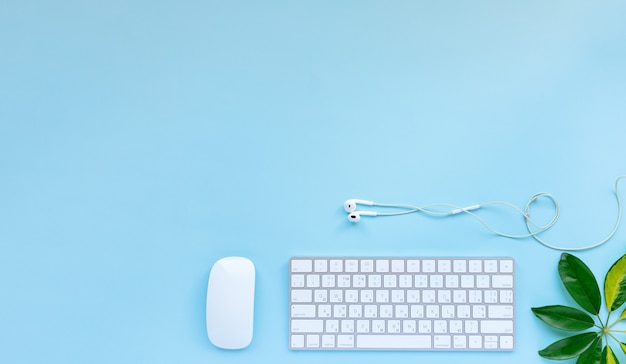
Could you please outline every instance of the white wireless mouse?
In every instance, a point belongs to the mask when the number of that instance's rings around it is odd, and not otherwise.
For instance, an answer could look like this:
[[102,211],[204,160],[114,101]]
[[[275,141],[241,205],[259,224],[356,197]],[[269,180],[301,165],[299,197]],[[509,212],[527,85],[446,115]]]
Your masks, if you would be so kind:
[[226,257],[217,261],[213,266],[210,273],[207,292],[206,315],[206,321],[208,337],[215,346],[225,349],[241,349],[246,347],[250,344],[253,334],[253,326],[255,279],[255,269],[253,264],[249,259],[241,257]]

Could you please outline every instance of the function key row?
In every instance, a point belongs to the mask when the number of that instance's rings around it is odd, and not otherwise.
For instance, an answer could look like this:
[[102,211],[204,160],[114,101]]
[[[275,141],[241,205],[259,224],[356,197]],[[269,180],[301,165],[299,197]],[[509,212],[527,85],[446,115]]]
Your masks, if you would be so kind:
[[398,259],[361,259],[315,258],[292,258],[289,270],[293,273],[365,273],[375,272],[380,273],[462,273],[512,273],[514,264],[513,259]]

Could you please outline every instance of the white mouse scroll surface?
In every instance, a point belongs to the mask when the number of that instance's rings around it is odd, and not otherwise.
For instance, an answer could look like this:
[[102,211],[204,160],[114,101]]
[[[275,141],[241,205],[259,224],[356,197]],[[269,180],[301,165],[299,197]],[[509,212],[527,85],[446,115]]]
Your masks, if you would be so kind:
[[255,280],[255,268],[251,261],[242,257],[227,257],[217,261],[212,268],[210,273],[207,292],[206,321],[208,337],[215,346],[226,349],[241,349],[246,347],[251,343],[253,332],[254,298]]

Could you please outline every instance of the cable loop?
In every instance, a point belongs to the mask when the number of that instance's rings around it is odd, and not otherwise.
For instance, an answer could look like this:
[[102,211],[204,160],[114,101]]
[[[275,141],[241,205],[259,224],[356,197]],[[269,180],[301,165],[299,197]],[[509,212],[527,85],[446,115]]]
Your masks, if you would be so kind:
[[[494,201],[467,207],[462,207],[450,204],[433,204],[421,206],[417,206],[401,204],[391,204],[373,203],[372,206],[403,209],[405,211],[387,212],[378,212],[377,216],[392,216],[408,214],[420,212],[431,216],[444,217],[463,213],[472,217],[480,223],[489,231],[499,236],[515,239],[532,238],[541,244],[551,249],[563,251],[579,251],[591,249],[604,244],[614,236],[621,222],[622,210],[622,205],[619,193],[619,182],[626,177],[626,176],[621,176],[615,180],[614,190],[617,204],[617,216],[615,224],[613,228],[607,236],[599,242],[580,247],[565,247],[554,245],[545,241],[538,236],[554,226],[560,217],[560,206],[556,197],[549,193],[543,192],[537,193],[530,197],[523,210],[508,202],[504,201]],[[489,225],[485,220],[472,211],[482,208],[497,205],[508,207],[514,210],[523,216],[528,233],[517,235],[505,233],[498,230]],[[530,211],[533,204],[542,199],[548,199],[553,205],[554,213],[550,221],[544,225],[540,225],[532,219]],[[441,211],[437,209],[449,209],[449,211]]]

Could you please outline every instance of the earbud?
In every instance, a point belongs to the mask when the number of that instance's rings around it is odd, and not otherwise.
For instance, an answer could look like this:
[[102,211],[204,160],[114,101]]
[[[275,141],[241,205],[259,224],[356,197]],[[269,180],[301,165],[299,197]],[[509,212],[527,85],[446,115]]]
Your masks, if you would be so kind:
[[355,223],[359,221],[361,216],[377,216],[378,214],[377,212],[367,211],[355,211],[348,214],[348,220],[354,223]]
[[372,201],[363,200],[359,199],[350,199],[344,202],[344,210],[349,213],[355,211],[357,207],[357,204],[361,204],[370,206],[374,205],[374,202]]

